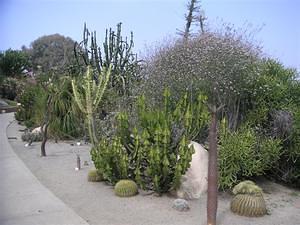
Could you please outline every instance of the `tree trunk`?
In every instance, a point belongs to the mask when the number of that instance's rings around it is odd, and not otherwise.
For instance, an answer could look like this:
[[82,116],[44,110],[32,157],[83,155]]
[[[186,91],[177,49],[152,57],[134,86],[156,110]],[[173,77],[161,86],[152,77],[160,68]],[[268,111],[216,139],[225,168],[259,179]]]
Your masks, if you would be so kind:
[[44,124],[43,124],[42,128],[41,128],[43,136],[43,138],[41,146],[41,157],[45,157],[46,155],[46,153],[45,146],[48,138],[47,133],[49,123],[48,122]]
[[207,225],[216,225],[217,204],[218,184],[217,185],[218,177],[217,155],[217,128],[216,111],[217,113],[216,107],[213,107],[213,109],[211,109],[211,123],[209,133],[209,152],[208,173],[208,183],[207,204]]
[[43,137],[42,143],[41,146],[41,157],[45,157],[46,156],[46,152],[45,147],[48,137],[47,134],[50,118],[50,105],[52,100],[52,96],[50,94],[48,97],[46,106],[45,111],[43,125],[42,123],[41,129]]

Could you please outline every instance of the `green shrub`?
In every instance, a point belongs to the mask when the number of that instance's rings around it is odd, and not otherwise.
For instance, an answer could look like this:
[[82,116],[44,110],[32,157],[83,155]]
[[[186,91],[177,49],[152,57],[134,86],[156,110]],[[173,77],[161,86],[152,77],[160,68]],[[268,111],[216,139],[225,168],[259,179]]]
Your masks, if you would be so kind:
[[18,84],[18,80],[16,78],[8,77],[2,81],[2,82],[0,86],[0,94],[2,98],[5,98],[10,100],[14,100],[16,97],[18,93],[17,94],[18,88],[17,89]]
[[104,139],[100,142],[98,146],[93,148],[91,152],[92,159],[96,168],[103,174],[103,178],[110,183],[114,184],[121,179],[125,179],[128,178],[129,163],[128,159],[128,155],[124,147],[121,143],[119,138],[115,137],[111,143]]
[[300,188],[300,147],[299,149],[300,143],[300,111],[297,106],[293,114],[293,123],[292,130],[289,136],[285,139],[283,143],[284,147],[280,158],[270,172],[273,177],[278,180],[286,183],[292,186]]
[[39,86],[29,86],[23,89],[23,90],[18,97],[17,100],[21,105],[15,115],[16,119],[20,121],[31,121],[31,123],[34,123],[34,118],[36,107],[35,105],[37,100],[42,101],[40,100],[44,99],[45,94],[44,93]]
[[27,142],[38,142],[42,141],[43,137],[41,133],[35,133],[27,132],[23,134],[22,135],[21,137],[22,141]]
[[147,108],[144,96],[141,96],[138,101],[137,117],[135,118],[134,125],[132,125],[126,113],[120,113],[117,118],[118,122],[116,136],[109,140],[103,139],[97,147],[92,150],[91,154],[96,168],[100,170],[109,182],[114,183],[121,179],[128,178],[135,180],[142,189],[153,190],[158,193],[166,192],[178,186],[181,176],[189,168],[191,159],[193,153],[193,149],[188,147],[189,141],[197,137],[201,137],[206,131],[208,120],[208,112],[205,106],[206,97],[200,94],[196,102],[192,104],[186,94],[175,108],[170,105],[170,94],[167,89],[164,94],[164,107],[162,110]]
[[234,132],[228,130],[225,120],[223,120],[221,125],[220,134],[219,159],[219,170],[220,176],[219,181],[219,185],[221,189],[231,188],[235,184],[242,179],[265,174],[269,170],[273,167],[275,163],[279,160],[281,152],[281,141],[277,139],[263,138],[259,137],[252,128],[247,125]]

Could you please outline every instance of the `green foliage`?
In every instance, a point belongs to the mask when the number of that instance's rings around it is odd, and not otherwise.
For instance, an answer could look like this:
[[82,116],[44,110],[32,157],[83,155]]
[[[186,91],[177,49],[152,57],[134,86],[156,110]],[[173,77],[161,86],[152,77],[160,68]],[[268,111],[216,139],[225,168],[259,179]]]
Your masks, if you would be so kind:
[[74,50],[74,46],[75,42],[71,38],[63,36],[59,34],[49,35],[43,36],[33,41],[30,48],[25,48],[24,51],[28,53],[32,62],[33,69],[36,74],[47,73],[51,71],[55,71],[61,74],[64,74],[76,62],[73,50]]
[[82,130],[81,125],[80,127],[81,121],[81,114],[78,109],[73,98],[71,81],[69,77],[60,77],[56,83],[52,88],[51,94],[52,96],[52,100],[50,105],[51,109],[51,114],[50,119],[49,130],[51,135],[57,138],[64,138],[77,137],[81,134]]
[[91,182],[99,182],[103,180],[103,176],[102,175],[98,170],[94,169],[92,171],[91,169],[88,173],[88,181]]
[[27,69],[29,66],[29,58],[27,54],[25,52],[21,51],[8,49],[4,52],[0,54],[0,75],[2,75],[5,77],[16,77],[16,78],[21,76],[24,69]]
[[259,137],[252,128],[246,125],[234,132],[228,130],[225,120],[223,120],[221,126],[220,134],[219,159],[219,173],[220,171],[219,185],[221,189],[230,188],[241,179],[264,174],[273,167],[280,157],[282,151],[281,140]]
[[128,155],[125,148],[122,145],[120,139],[116,137],[112,141],[111,143],[104,139],[100,141],[99,145],[92,148],[91,153],[92,159],[96,168],[103,174],[103,178],[109,182],[109,183],[114,184],[121,179],[125,179],[129,177],[128,173],[129,169],[129,164]]
[[16,119],[20,121],[29,121],[33,122],[34,120],[35,111],[40,109],[40,108],[36,103],[36,101],[40,101],[38,102],[44,101],[44,97],[45,95],[41,88],[38,86],[29,86],[23,89],[23,90],[18,97],[17,100],[21,105],[15,115]]
[[120,197],[130,197],[136,195],[138,192],[138,187],[136,183],[134,181],[126,179],[127,180],[121,180],[117,183],[116,184],[114,190],[116,195]]
[[[46,108],[50,112],[49,125],[49,131],[50,135],[56,138],[65,138],[76,137],[80,135],[81,129],[80,130],[81,117],[79,111],[74,103],[72,92],[71,80],[67,77],[62,76],[56,81],[52,81],[47,91],[42,87],[43,83],[49,83],[49,80],[45,81],[41,78],[39,85],[28,86],[24,88],[17,100],[22,104],[15,115],[17,120],[24,121],[25,125],[30,127],[35,126],[41,126],[44,118]],[[47,100],[49,95],[52,95],[52,100],[47,107]]]
[[[199,95],[197,103],[192,104],[186,94],[174,109],[170,103],[170,94],[167,89],[164,94],[164,109],[153,109],[146,107],[145,97],[141,96],[137,102],[137,118],[132,125],[127,114],[128,113],[120,113],[117,118],[118,122],[116,136],[110,141],[105,139],[101,141],[97,148],[92,151],[92,158],[95,164],[96,168],[103,172],[104,177],[111,182],[115,182],[119,179],[124,178],[121,174],[135,180],[142,189],[153,190],[158,193],[162,193],[177,187],[180,183],[181,175],[185,173],[190,165],[193,149],[188,147],[189,139],[200,136],[199,132],[204,132],[208,122],[208,112],[205,106],[206,96]],[[121,173],[122,170],[127,172]]]
[[5,98],[10,100],[14,100],[16,97],[18,93],[18,83],[19,83],[17,79],[16,78],[8,77],[4,79],[0,85],[0,94],[2,98]]
[[286,183],[292,186],[300,187],[300,147],[299,149],[300,143],[300,111],[297,106],[293,113],[293,123],[292,130],[288,138],[284,140],[284,148],[281,156],[275,166],[271,171],[271,175],[277,179]]
[[27,132],[23,134],[22,135],[21,137],[22,141],[27,142],[38,142],[42,141],[42,137],[43,138],[41,134],[42,133],[35,133]]
[[273,176],[276,179],[295,186],[300,186],[299,180],[300,174],[300,156],[299,146],[300,122],[299,110],[300,98],[300,82],[296,79],[298,74],[296,70],[286,68],[280,63],[271,59],[266,59],[261,62],[260,69],[260,74],[251,88],[252,92],[247,117],[247,122],[261,134],[271,137],[280,138],[282,141],[282,150],[279,160],[270,168],[269,175]]

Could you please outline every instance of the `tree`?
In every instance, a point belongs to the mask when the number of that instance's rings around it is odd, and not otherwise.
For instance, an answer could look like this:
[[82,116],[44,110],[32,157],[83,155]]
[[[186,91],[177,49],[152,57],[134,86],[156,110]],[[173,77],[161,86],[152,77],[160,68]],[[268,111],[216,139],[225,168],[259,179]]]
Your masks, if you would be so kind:
[[28,56],[25,52],[16,50],[9,49],[4,52],[0,53],[0,75],[4,76],[5,77],[19,77],[25,69],[28,69],[29,65],[29,60]]
[[186,22],[184,31],[180,31],[179,34],[182,35],[185,40],[189,40],[188,39],[191,35],[191,29],[193,24],[197,25],[198,21],[199,22],[200,28],[200,32],[204,33],[204,22],[206,19],[206,17],[204,15],[204,11],[199,9],[201,8],[199,0],[190,0],[190,1],[187,6],[188,13],[185,16],[185,18]]
[[75,42],[71,38],[63,36],[59,34],[49,35],[43,36],[39,38],[32,42],[30,48],[27,49],[23,48],[30,56],[31,61],[35,72],[47,72],[53,70],[62,73],[66,71],[70,67],[75,64],[74,47]]

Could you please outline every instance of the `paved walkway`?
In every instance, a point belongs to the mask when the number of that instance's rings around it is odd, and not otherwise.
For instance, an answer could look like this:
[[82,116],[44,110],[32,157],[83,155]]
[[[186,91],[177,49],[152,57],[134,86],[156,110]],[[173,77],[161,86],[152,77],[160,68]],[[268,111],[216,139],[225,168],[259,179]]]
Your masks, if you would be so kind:
[[13,151],[8,141],[6,134],[6,129],[9,124],[14,118],[12,112],[7,114],[0,114],[0,224],[3,225],[87,225],[89,224],[76,214],[59,199],[39,182],[33,174],[29,170]]

